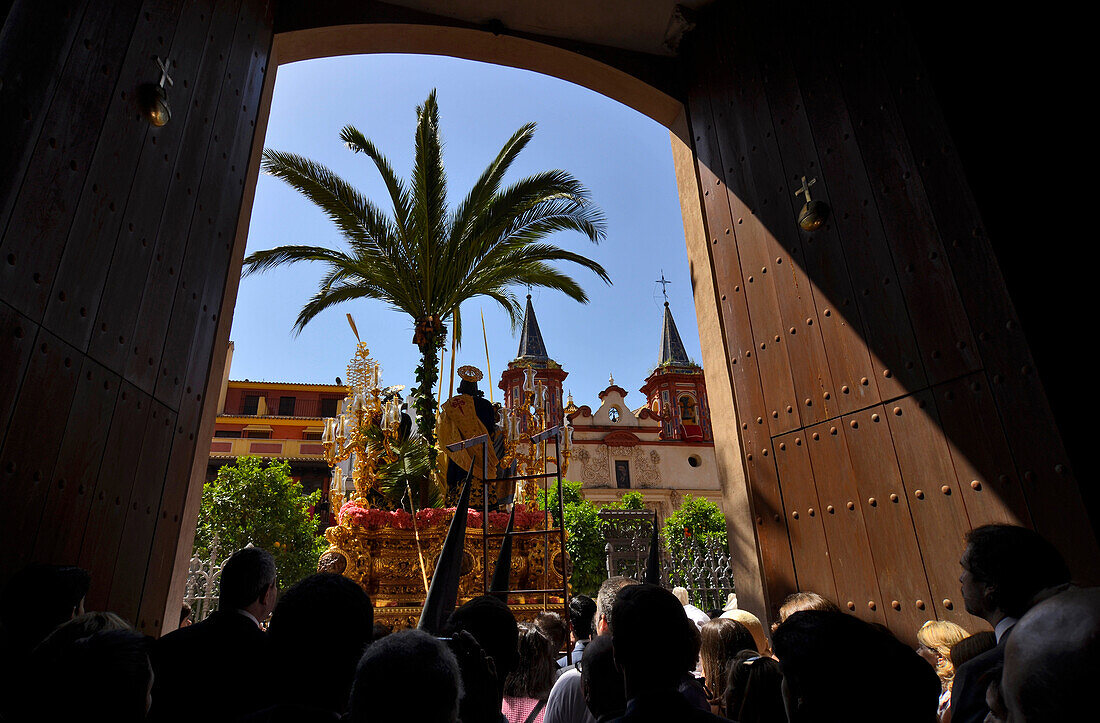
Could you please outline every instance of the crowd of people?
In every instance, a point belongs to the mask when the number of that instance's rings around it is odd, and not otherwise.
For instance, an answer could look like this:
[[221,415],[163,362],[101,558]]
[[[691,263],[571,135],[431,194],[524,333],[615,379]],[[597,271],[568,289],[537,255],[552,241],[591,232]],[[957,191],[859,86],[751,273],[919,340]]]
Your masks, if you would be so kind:
[[1020,526],[988,525],[970,531],[960,558],[960,582],[967,612],[987,622],[991,630],[971,634],[954,622],[932,619],[915,631],[916,650],[880,626],[846,613],[826,598],[806,590],[784,600],[768,633],[758,617],[731,600],[725,609],[705,613],[689,603],[687,593],[620,577],[606,579],[595,598],[572,597],[565,618],[551,611],[521,623],[497,596],[479,596],[454,609],[443,636],[375,625],[372,602],[360,586],[339,575],[315,574],[280,592],[272,555],[254,546],[237,552],[223,566],[219,611],[192,625],[186,609],[179,629],[156,640],[141,635],[116,614],[83,611],[90,575],[76,567],[33,566],[12,577],[1,598],[0,721],[243,721],[248,723],[405,721],[429,723],[615,723],[737,721],[744,723],[898,722],[903,723],[1039,723],[1074,720],[1091,707],[1091,687],[1100,672],[1100,588],[1076,588],[1059,553],[1037,534]]

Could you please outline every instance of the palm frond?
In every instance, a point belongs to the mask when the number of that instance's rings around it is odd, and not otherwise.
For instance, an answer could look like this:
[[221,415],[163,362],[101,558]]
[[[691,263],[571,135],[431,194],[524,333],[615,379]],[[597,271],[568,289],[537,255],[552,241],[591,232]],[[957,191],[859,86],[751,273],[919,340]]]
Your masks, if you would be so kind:
[[391,245],[396,241],[392,219],[341,177],[324,165],[298,155],[269,149],[264,149],[262,163],[263,171],[286,182],[305,196],[329,217],[349,240],[370,241],[380,245]]
[[395,211],[398,233],[402,238],[403,243],[407,243],[408,227],[410,211],[410,204],[409,193],[402,180],[397,176],[388,160],[373,143],[360,131],[352,125],[346,125],[342,130],[340,136],[348,148],[356,152],[361,152],[368,156],[374,163],[386,186]]
[[323,247],[309,246],[284,246],[266,250],[254,252],[244,259],[244,266],[243,277],[255,273],[261,273],[281,265],[307,261],[320,261],[332,264],[340,264],[352,261],[349,256],[341,252]]
[[[428,301],[433,299],[433,287],[437,280],[432,272],[439,261],[438,251],[444,239],[446,215],[446,173],[442,163],[442,142],[440,134],[436,92],[434,88],[423,105],[417,108],[418,120],[415,142],[415,157],[412,178],[412,194],[415,211],[412,225],[420,252],[418,260],[424,299]],[[423,315],[427,315],[431,312],[426,308]]]
[[474,184],[466,197],[456,210],[451,223],[451,231],[452,239],[465,235],[472,220],[484,212],[486,204],[496,195],[505,174],[518,155],[527,145],[533,136],[536,127],[536,123],[527,123],[515,132],[504,145],[498,154]]
[[295,336],[299,335],[309,321],[329,307],[355,299],[366,298],[388,301],[387,297],[381,294],[377,288],[361,283],[347,283],[339,286],[327,288],[323,287],[306,303],[300,311],[293,328]]

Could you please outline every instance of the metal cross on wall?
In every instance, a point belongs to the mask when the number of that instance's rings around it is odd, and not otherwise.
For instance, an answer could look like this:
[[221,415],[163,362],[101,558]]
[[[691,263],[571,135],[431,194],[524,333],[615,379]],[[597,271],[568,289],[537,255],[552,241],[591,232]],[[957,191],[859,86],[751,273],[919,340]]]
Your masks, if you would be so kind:
[[809,191],[810,187],[816,182],[816,178],[811,179],[807,182],[806,176],[802,176],[801,179],[802,183],[802,187],[795,191],[793,195],[804,195],[807,203],[811,201],[811,197]]
[[161,72],[161,77],[158,84],[161,88],[164,88],[166,83],[169,85],[175,85],[169,73],[169,60],[162,60],[159,56],[155,56],[156,62]]

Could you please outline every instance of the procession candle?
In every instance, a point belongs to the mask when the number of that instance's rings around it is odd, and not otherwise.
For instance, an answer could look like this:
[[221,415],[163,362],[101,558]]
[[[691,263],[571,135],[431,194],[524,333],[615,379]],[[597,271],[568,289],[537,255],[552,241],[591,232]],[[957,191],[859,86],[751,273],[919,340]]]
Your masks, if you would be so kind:
[[332,418],[326,418],[324,421],[325,425],[322,437],[322,442],[329,443],[333,441],[335,424],[335,420]]
[[524,392],[535,392],[535,372],[530,366],[525,369],[525,379],[523,389]]

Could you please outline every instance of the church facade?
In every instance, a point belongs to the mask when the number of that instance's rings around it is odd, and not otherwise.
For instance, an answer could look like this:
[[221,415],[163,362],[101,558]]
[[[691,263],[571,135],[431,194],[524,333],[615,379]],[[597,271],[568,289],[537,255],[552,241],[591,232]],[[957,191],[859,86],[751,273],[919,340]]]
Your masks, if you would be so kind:
[[535,379],[548,388],[548,423],[555,424],[567,416],[573,428],[573,449],[565,479],[581,482],[583,496],[598,505],[617,500],[627,490],[641,491],[647,507],[657,510],[662,519],[679,507],[685,495],[707,498],[722,507],[722,495],[715,455],[709,405],[702,368],[689,359],[666,301],[659,357],[655,367],[640,389],[645,402],[633,409],[625,402],[629,392],[611,378],[596,404],[576,406],[571,395],[563,401],[563,383],[568,374],[558,362],[549,357],[529,296],[517,356],[502,374],[499,386],[504,392],[505,406],[520,396],[525,368],[534,368]]

